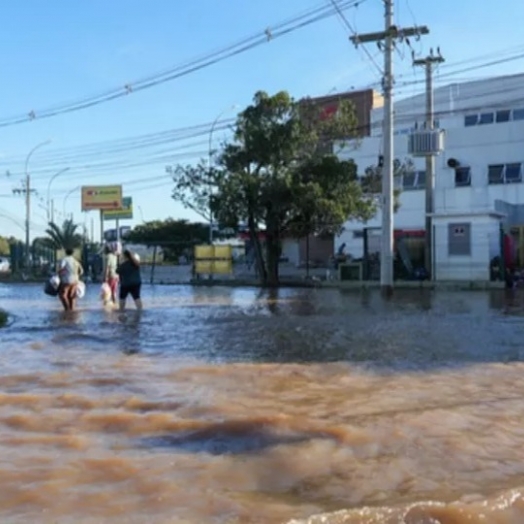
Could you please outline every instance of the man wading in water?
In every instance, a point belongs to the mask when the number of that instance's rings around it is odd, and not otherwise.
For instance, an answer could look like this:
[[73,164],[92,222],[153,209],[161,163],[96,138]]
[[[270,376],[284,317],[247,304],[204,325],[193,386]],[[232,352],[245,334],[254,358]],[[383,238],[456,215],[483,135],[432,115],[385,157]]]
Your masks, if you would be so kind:
[[141,282],[140,263],[138,257],[126,249],[123,254],[124,256],[124,262],[118,267],[117,272],[120,278],[120,289],[119,293],[120,309],[122,312],[125,308],[127,296],[130,294],[132,297],[138,310],[142,310],[141,291],[142,280]]
[[74,310],[77,297],[77,288],[80,276],[82,276],[84,272],[81,264],[73,257],[73,249],[69,248],[65,250],[66,256],[62,261],[58,273],[60,280],[60,284],[58,290],[58,296],[66,312]]

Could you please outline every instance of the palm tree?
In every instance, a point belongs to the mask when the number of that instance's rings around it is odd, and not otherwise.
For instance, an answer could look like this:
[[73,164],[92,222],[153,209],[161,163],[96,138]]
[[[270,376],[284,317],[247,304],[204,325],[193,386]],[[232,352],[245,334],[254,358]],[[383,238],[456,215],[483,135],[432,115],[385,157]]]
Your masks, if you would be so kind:
[[66,219],[61,227],[53,222],[49,222],[49,226],[46,230],[48,246],[57,251],[63,249],[75,249],[81,247],[83,243],[83,237],[77,230],[79,226],[69,219]]

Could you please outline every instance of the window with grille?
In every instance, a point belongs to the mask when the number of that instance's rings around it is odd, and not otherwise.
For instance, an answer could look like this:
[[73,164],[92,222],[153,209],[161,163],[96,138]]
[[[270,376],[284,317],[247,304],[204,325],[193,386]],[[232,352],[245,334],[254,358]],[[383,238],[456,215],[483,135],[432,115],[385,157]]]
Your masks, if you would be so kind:
[[517,183],[522,182],[522,163],[510,163],[506,164],[488,165],[488,183],[492,185],[499,184]]

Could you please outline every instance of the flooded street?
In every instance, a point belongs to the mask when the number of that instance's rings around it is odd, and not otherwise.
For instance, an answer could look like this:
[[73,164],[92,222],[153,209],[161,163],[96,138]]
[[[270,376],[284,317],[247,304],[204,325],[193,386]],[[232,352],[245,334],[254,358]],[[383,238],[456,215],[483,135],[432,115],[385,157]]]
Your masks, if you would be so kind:
[[[177,287],[144,287],[145,312],[103,312],[98,299],[98,285],[91,285],[78,313],[68,317],[61,312],[58,301],[43,295],[41,285],[0,286],[0,305],[14,314],[11,325],[0,333],[0,522],[56,523],[244,523],[279,524],[325,512],[349,509],[331,522],[390,524],[524,523],[524,296],[508,300],[503,292],[445,293],[399,292],[391,302],[383,302],[378,294],[328,290],[280,290],[277,295],[256,290]],[[410,506],[438,501],[441,505]]]

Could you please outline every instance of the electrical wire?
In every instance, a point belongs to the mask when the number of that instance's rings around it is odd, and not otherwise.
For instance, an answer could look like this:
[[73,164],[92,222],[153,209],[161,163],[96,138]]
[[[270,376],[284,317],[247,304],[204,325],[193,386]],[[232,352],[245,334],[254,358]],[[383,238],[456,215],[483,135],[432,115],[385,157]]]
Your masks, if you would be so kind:
[[[148,146],[162,144],[162,138],[166,133],[171,135],[175,141],[185,137],[207,133],[209,124],[196,126],[136,137],[112,141],[113,150],[109,149],[113,156],[109,155],[100,161],[85,165],[77,165],[72,168],[73,174],[63,178],[63,182],[69,182],[77,178],[84,177],[88,173],[90,178],[105,176],[112,173],[116,170],[123,171],[132,171],[148,166],[160,166],[165,167],[166,163],[204,156],[206,152],[202,149],[191,149],[200,145],[204,145],[204,141],[187,144],[176,149],[168,148],[154,151],[145,155],[122,155],[128,148],[133,149],[135,153],[139,149],[147,149]],[[492,104],[493,109],[500,108],[506,108],[513,104],[521,103],[524,108],[524,98],[520,95],[521,91],[520,86],[512,88],[505,87],[469,96],[468,101],[491,94],[501,96],[499,100]],[[158,177],[132,178],[126,175],[122,183],[135,185],[148,184],[148,188],[156,187],[152,182],[166,180],[161,186],[170,185],[165,175]],[[424,118],[424,111],[417,112],[406,112],[397,114],[395,123],[398,126],[405,122],[412,125],[417,118]],[[486,108],[485,103],[465,106],[457,110],[435,111],[435,117],[441,117],[450,114],[481,110]],[[81,146],[72,149],[79,151],[91,151],[99,157],[103,148],[103,144]],[[51,172],[51,167],[47,164],[44,168],[32,172],[34,179],[38,180],[48,178],[47,174]],[[382,122],[378,120],[371,124],[371,129],[382,128]],[[490,62],[479,66],[490,66]],[[228,129],[229,125],[224,125],[222,129]],[[74,160],[74,154],[67,157]],[[60,160],[55,156],[54,161]],[[114,175],[110,180],[115,181]]]
[[[329,0],[336,10],[338,15],[345,26],[349,31],[352,36],[357,36],[357,33],[350,23],[342,10],[339,5],[338,0]],[[384,70],[379,66],[374,58],[368,50],[366,46],[361,46],[361,49],[378,71],[381,76]]]
[[[107,155],[115,155],[129,151],[136,152],[156,145],[167,144],[181,141],[185,138],[200,136],[208,133],[213,125],[209,123],[200,125],[154,133],[126,139],[120,139],[109,142],[91,144],[70,148],[65,151],[57,150],[41,154],[42,163],[50,163],[47,171],[50,175],[54,165],[62,164],[59,167],[74,161],[78,162],[82,153],[87,157]],[[450,77],[465,71],[492,66],[500,63],[501,59],[483,63],[476,66],[449,72],[445,77]],[[14,162],[23,162],[23,157],[0,160],[0,167],[6,167]],[[225,130],[235,119],[229,119],[220,122],[216,127],[216,131]],[[516,56],[510,56],[501,60],[508,61],[523,58],[521,53]],[[404,82],[401,86],[408,86],[422,81],[418,80],[414,82]],[[468,60],[471,62],[483,57],[491,57],[493,53]],[[86,169],[92,167],[87,165]],[[498,55],[504,52],[499,51]],[[522,45],[517,50],[522,49]],[[443,78],[438,80],[442,82]]]
[[[8,117],[0,118],[0,127],[6,127],[20,124],[37,119],[43,119],[86,109],[124,97],[177,79],[216,64],[227,59],[246,52],[276,39],[287,35],[337,14],[337,10],[323,4],[288,20],[277,24],[242,40],[201,57],[147,77],[130,82],[124,85],[93,96],[66,103],[56,105],[46,109],[36,111],[32,110],[25,114]],[[342,0],[338,8],[343,11],[361,4],[368,0]]]

